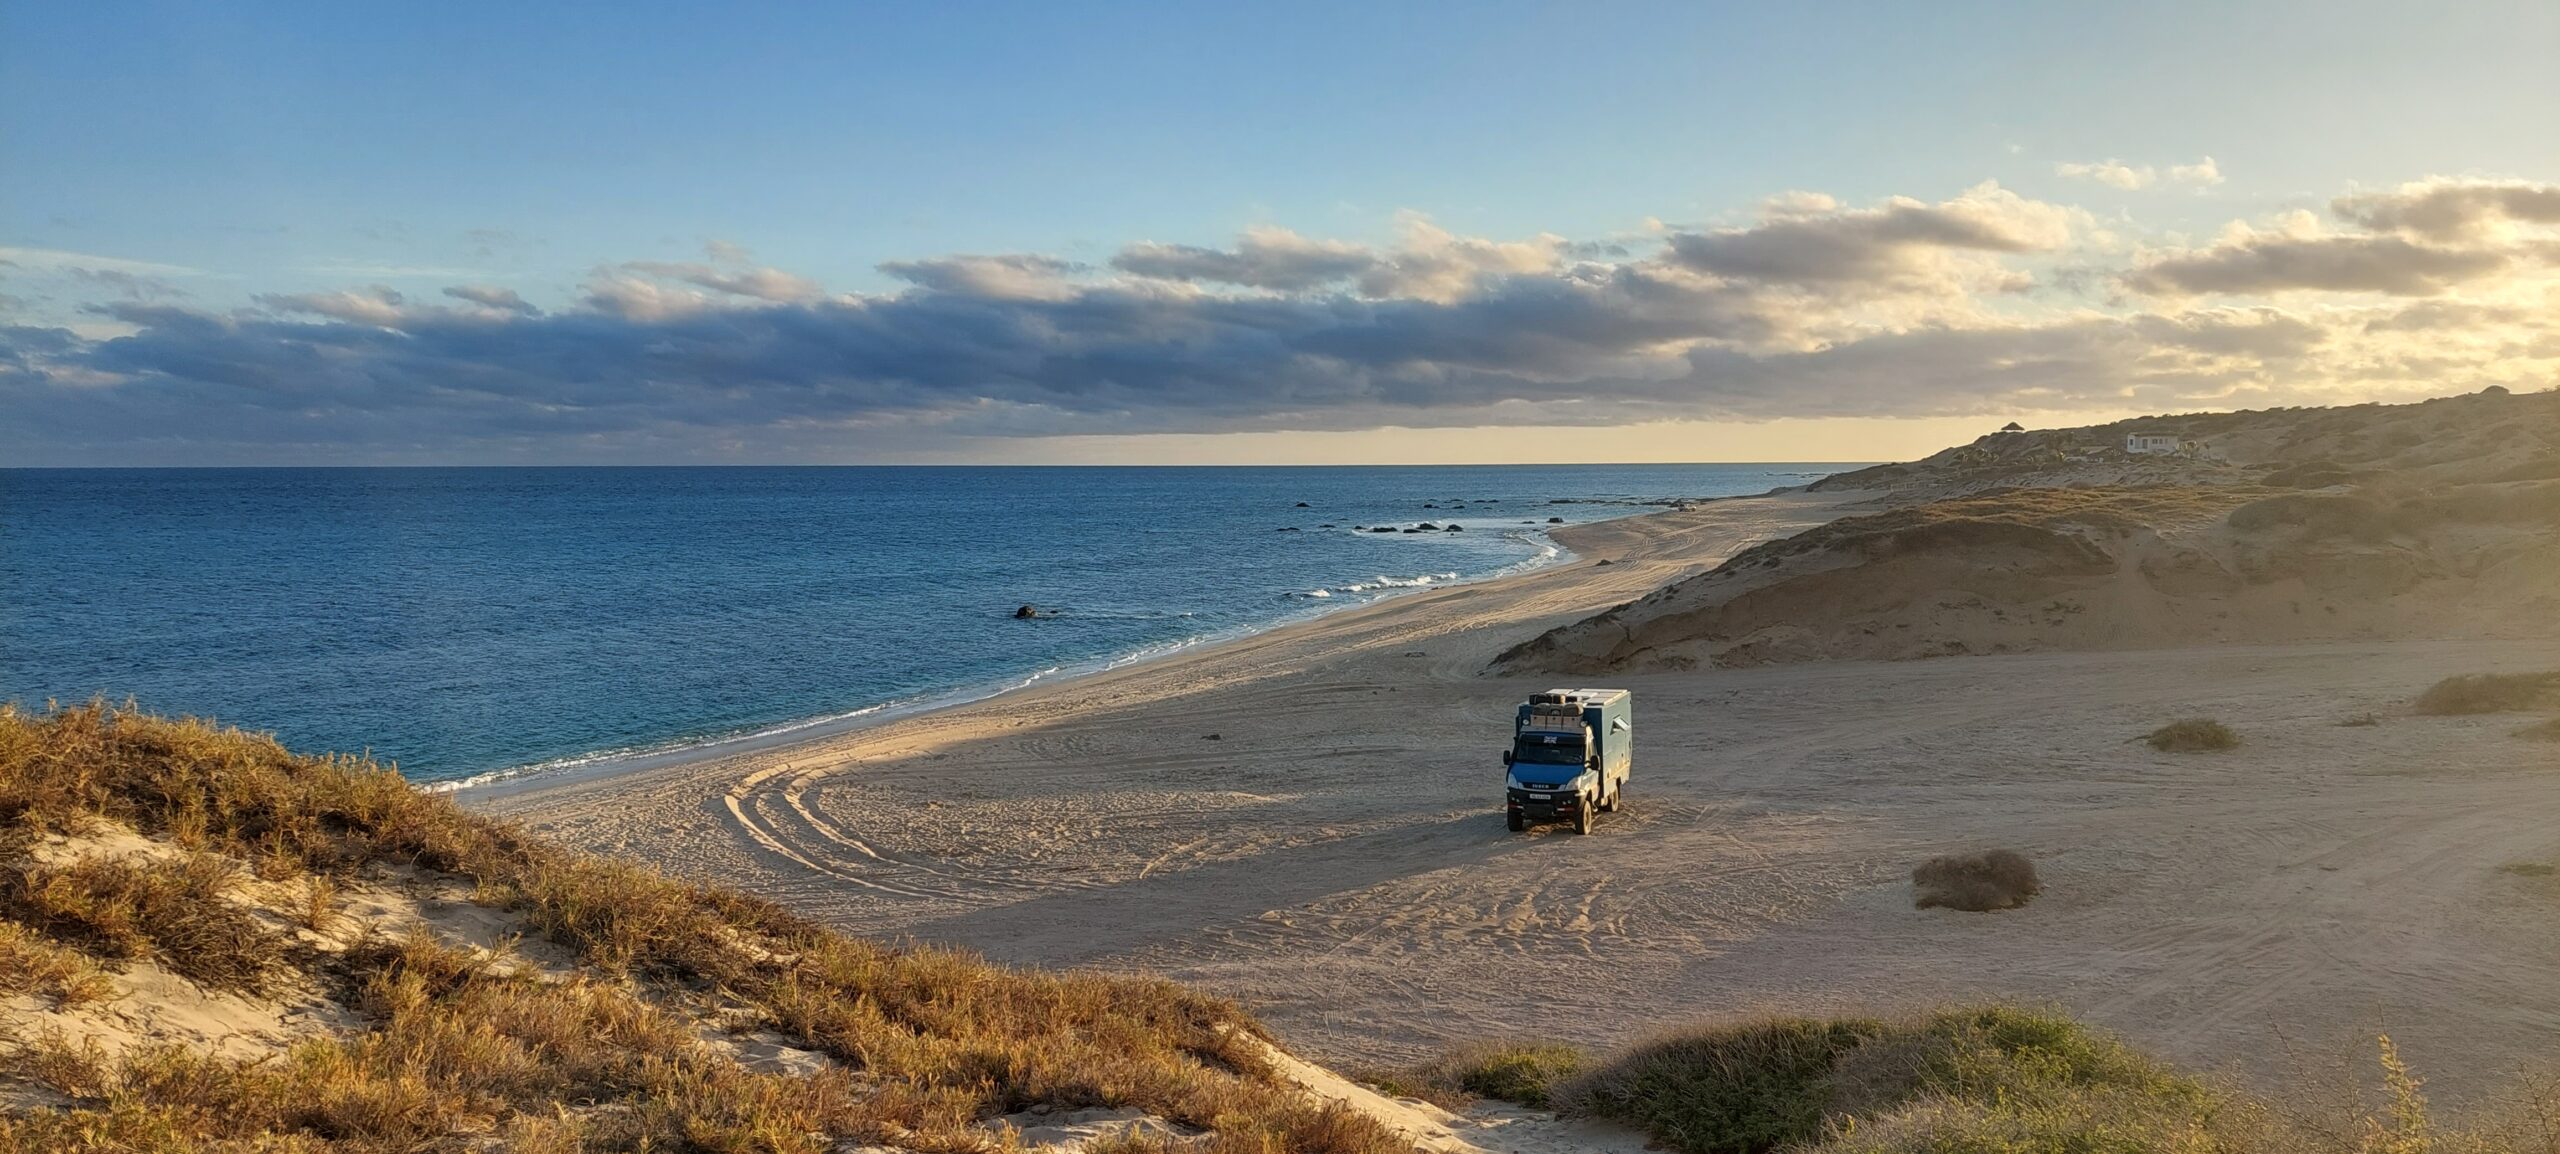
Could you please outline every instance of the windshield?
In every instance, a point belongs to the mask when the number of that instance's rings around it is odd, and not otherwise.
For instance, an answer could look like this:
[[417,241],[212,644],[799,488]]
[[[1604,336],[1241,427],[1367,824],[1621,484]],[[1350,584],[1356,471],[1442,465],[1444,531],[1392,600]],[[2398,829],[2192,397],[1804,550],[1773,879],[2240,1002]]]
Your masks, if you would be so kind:
[[1552,738],[1533,738],[1523,737],[1517,744],[1514,757],[1515,763],[1578,766],[1584,764],[1583,746],[1579,739],[1562,737]]

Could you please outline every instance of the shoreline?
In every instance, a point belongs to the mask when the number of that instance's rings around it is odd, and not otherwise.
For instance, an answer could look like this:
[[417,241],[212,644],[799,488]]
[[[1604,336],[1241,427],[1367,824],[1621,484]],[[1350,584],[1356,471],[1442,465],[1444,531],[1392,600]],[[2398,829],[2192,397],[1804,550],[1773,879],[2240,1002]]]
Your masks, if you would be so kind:
[[[1105,658],[1081,668],[1055,669],[990,689],[962,689],[918,699],[879,703],[846,713],[784,724],[752,733],[627,752],[608,752],[485,772],[446,782],[420,783],[420,788],[453,794],[464,805],[520,801],[559,789],[582,788],[629,776],[685,771],[747,757],[824,748],[904,722],[991,705],[1028,694],[1056,691],[1133,670],[1212,655],[1225,648],[1293,630],[1310,629],[1401,601],[1532,577],[1570,567],[1583,559],[1575,539],[1611,540],[1585,531],[1636,521],[1673,517],[1715,504],[1808,496],[1809,485],[1779,486],[1761,493],[1688,499],[1666,508],[1653,501],[1622,516],[1537,529],[1555,553],[1528,559],[1474,578],[1391,589],[1367,600],[1339,605],[1312,604],[1300,612],[1259,625],[1194,638],[1150,653]],[[1823,505],[1844,504],[1872,495],[1862,492],[1820,501]]]
[[1391,588],[1365,600],[1334,605],[1313,604],[1263,623],[1222,630],[1147,649],[1034,672],[1019,678],[871,704],[849,711],[776,724],[753,732],[699,739],[680,738],[652,747],[601,751],[486,771],[449,780],[418,783],[422,790],[451,793],[466,804],[597,779],[708,762],[843,737],[918,716],[977,705],[1038,688],[1064,685],[1128,668],[1202,652],[1279,630],[1308,625],[1403,597],[1512,579],[1575,562],[1578,554],[1557,534],[1632,519],[1661,516],[1721,502],[1772,498],[1808,492],[1813,481],[1749,494],[1618,502],[1601,499],[1570,499],[1569,504],[1626,504],[1634,510],[1620,516],[1517,532],[1534,543],[1542,539],[1549,551],[1472,577]]

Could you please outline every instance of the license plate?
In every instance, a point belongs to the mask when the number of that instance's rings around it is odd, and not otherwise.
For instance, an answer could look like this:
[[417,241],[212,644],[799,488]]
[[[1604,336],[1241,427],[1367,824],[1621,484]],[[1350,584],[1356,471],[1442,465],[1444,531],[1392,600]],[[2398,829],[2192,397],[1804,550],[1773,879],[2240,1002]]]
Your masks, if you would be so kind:
[[1551,800],[1552,795],[1541,793],[1533,793],[1529,795],[1531,800],[1542,801]]

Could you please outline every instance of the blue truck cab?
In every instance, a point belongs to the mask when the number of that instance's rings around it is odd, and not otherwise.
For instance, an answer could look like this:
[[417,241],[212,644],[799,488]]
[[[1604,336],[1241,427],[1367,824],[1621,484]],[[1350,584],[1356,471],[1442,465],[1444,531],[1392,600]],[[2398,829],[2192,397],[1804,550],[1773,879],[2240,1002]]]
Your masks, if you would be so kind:
[[1559,820],[1571,822],[1577,834],[1588,834],[1597,813],[1617,811],[1631,767],[1632,732],[1631,693],[1626,689],[1570,688],[1537,692],[1517,708],[1513,746],[1504,753],[1508,828],[1516,833],[1532,822]]

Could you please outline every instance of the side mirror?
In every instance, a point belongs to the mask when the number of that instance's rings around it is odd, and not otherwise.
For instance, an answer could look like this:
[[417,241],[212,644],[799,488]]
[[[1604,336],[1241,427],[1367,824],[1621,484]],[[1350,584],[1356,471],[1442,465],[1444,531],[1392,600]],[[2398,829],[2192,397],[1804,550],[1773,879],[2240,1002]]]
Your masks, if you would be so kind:
[[1504,750],[1501,755],[1502,762],[1507,767],[1514,765],[1514,756],[1513,752],[1509,750]]

